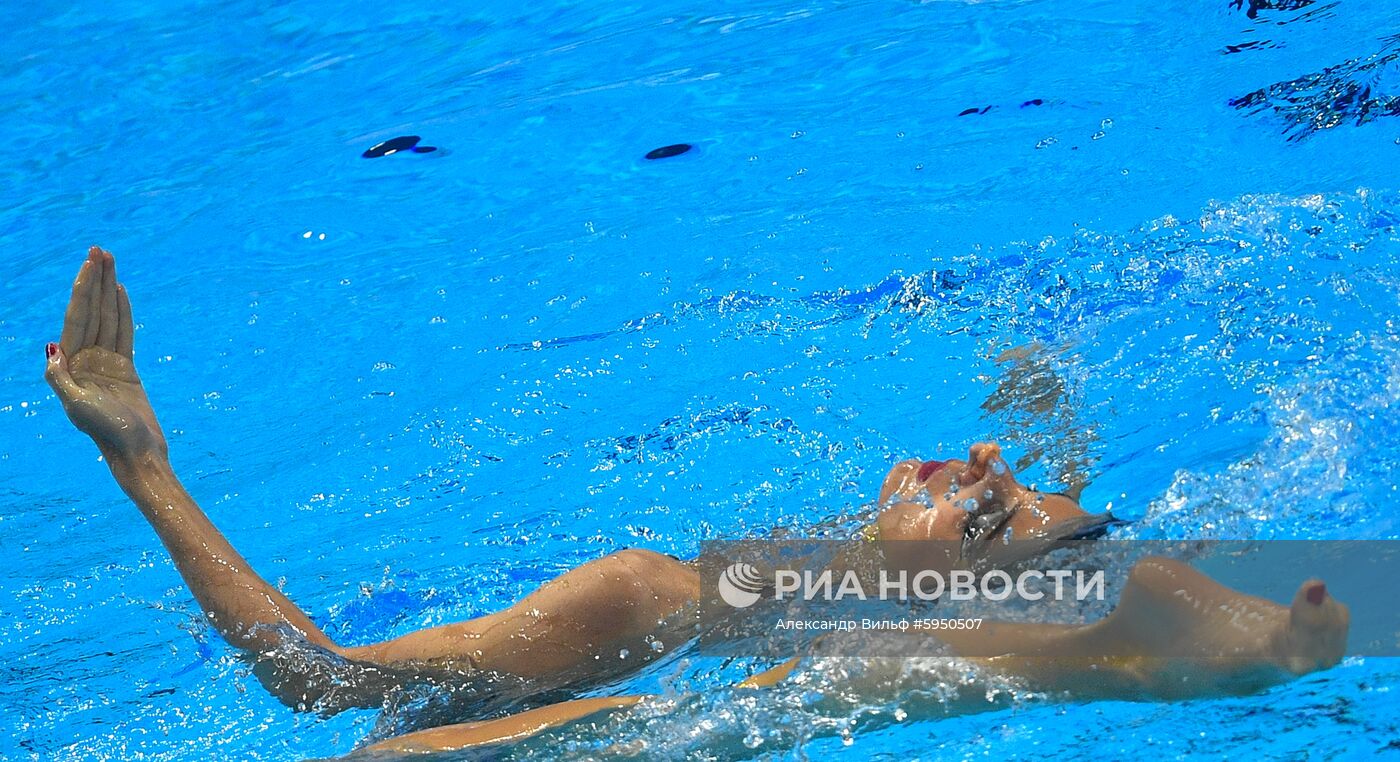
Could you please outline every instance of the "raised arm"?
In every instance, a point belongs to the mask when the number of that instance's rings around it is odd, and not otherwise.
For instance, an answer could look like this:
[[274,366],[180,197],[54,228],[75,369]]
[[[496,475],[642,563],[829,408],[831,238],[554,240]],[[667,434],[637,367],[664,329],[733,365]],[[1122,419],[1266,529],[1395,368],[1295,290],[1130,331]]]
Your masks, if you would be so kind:
[[313,644],[337,650],[326,635],[294,604],[255,573],[197,505],[176,476],[169,462],[167,444],[133,364],[134,328],[126,290],[117,280],[112,254],[93,246],[74,283],[60,342],[47,344],[46,379],[55,391],[72,423],[96,443],[116,480],[154,528],[201,607],[220,634],[234,646],[261,654],[282,645],[289,636],[300,637]]
[[117,281],[112,255],[94,246],[75,281],[60,343],[48,343],[46,376],[75,426],[94,440],[117,481],[154,528],[209,620],[230,644],[262,657],[284,645],[312,644],[354,664],[353,679],[310,668],[301,649],[286,649],[292,660],[259,658],[257,675],[273,693],[289,705],[333,709],[377,703],[393,685],[416,676],[462,678],[485,671],[508,673],[524,680],[554,679],[572,682],[594,672],[611,673],[641,665],[655,656],[651,642],[661,626],[698,597],[698,574],[674,559],[638,549],[624,550],[575,568],[503,611],[463,622],[420,630],[386,642],[345,648],[336,645],[291,601],[261,578],[210,521],[178,480],[169,462],[166,442],[132,363],[133,325],[126,291]]

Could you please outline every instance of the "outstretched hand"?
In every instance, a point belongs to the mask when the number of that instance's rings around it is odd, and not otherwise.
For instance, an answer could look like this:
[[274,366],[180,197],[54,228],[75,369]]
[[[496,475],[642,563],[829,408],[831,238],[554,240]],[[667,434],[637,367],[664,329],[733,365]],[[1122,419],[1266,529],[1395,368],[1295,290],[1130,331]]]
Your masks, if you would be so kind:
[[92,438],[108,460],[152,454],[165,459],[168,447],[132,362],[134,331],[129,301],[124,287],[116,281],[114,257],[97,246],[91,247],[74,283],[60,342],[47,344],[46,380],[57,394],[72,424]]

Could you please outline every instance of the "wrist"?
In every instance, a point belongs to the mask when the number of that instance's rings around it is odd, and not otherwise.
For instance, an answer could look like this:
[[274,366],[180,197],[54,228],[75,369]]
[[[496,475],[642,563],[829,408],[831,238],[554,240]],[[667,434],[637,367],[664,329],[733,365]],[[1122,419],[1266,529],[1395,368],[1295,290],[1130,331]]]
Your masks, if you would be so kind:
[[149,478],[155,476],[175,476],[166,454],[148,450],[130,452],[108,451],[104,448],[103,456],[115,478],[122,483],[136,479]]

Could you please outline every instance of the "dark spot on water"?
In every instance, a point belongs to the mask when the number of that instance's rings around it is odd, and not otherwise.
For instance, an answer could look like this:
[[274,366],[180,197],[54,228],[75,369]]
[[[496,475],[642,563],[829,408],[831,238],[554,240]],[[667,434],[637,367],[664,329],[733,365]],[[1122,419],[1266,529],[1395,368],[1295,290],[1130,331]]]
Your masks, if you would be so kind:
[[1239,44],[1231,45],[1227,45],[1221,55],[1228,55],[1235,54],[1251,50],[1260,50],[1278,47],[1270,40],[1255,40]]
[[966,109],[958,114],[959,117],[968,115],[981,114],[987,113],[992,107],[991,105],[979,108],[975,107]]
[[420,136],[399,136],[375,145],[363,152],[362,158],[377,158],[403,152],[426,153],[438,150],[433,146],[419,146]]
[[683,154],[691,150],[692,146],[689,144],[680,143],[666,146],[655,149],[649,152],[645,155],[645,159],[650,160],[655,160],[673,157]]
[[1392,77],[1400,62],[1400,34],[1385,38],[1385,45],[1373,55],[1357,57],[1295,79],[1274,84],[1228,101],[1229,106],[1254,114],[1270,112],[1284,123],[1283,133],[1289,142],[1301,141],[1318,132],[1349,124],[1360,126],[1381,118],[1400,116],[1400,95],[1376,91],[1381,87],[1394,88]]
[[1038,98],[1037,99],[1027,100],[1021,104],[1020,108],[1026,108],[1032,106],[1040,106],[1044,104],[1044,100]]
[[1313,4],[1316,0],[1232,0],[1231,7],[1235,9],[1245,9],[1247,17],[1251,19],[1257,18],[1260,10],[1268,10],[1291,11],[1301,9]]

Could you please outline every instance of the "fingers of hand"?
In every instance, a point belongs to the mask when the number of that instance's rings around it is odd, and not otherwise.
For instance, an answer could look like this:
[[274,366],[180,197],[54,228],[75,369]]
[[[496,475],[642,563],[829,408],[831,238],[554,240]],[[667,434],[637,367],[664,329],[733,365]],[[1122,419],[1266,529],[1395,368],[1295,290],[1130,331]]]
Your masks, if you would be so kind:
[[79,349],[95,345],[97,341],[101,320],[102,283],[105,277],[106,263],[101,249],[93,246],[89,253],[89,259],[85,266],[89,268],[90,282],[85,289],[86,302],[84,310],[86,316],[83,341],[79,344]]
[[100,284],[100,273],[99,266],[90,255],[80,268],[72,288],[72,292],[65,316],[65,322],[61,339],[61,345],[64,351],[71,355],[87,345],[86,333],[89,320],[88,306],[92,300],[91,294]]
[[50,386],[65,404],[85,398],[86,391],[80,387],[72,377],[67,366],[67,358],[63,348],[50,344],[49,349],[50,353],[46,364],[45,377]]
[[994,509],[1000,506],[1001,501],[998,494],[993,487],[984,480],[980,480],[969,485],[963,486],[952,498],[953,503],[964,510],[976,513]]
[[994,462],[1001,460],[1001,450],[999,445],[993,442],[973,444],[969,451],[969,460],[968,469],[971,473],[973,479],[981,479],[990,470]]
[[116,344],[116,351],[128,359],[133,359],[134,327],[128,295],[125,287],[118,282],[117,286],[118,324]]
[[113,351],[117,350],[117,341],[119,330],[119,297],[116,279],[115,263],[110,253],[103,251],[102,255],[103,269],[99,306],[99,319],[97,333],[94,341],[96,346]]

